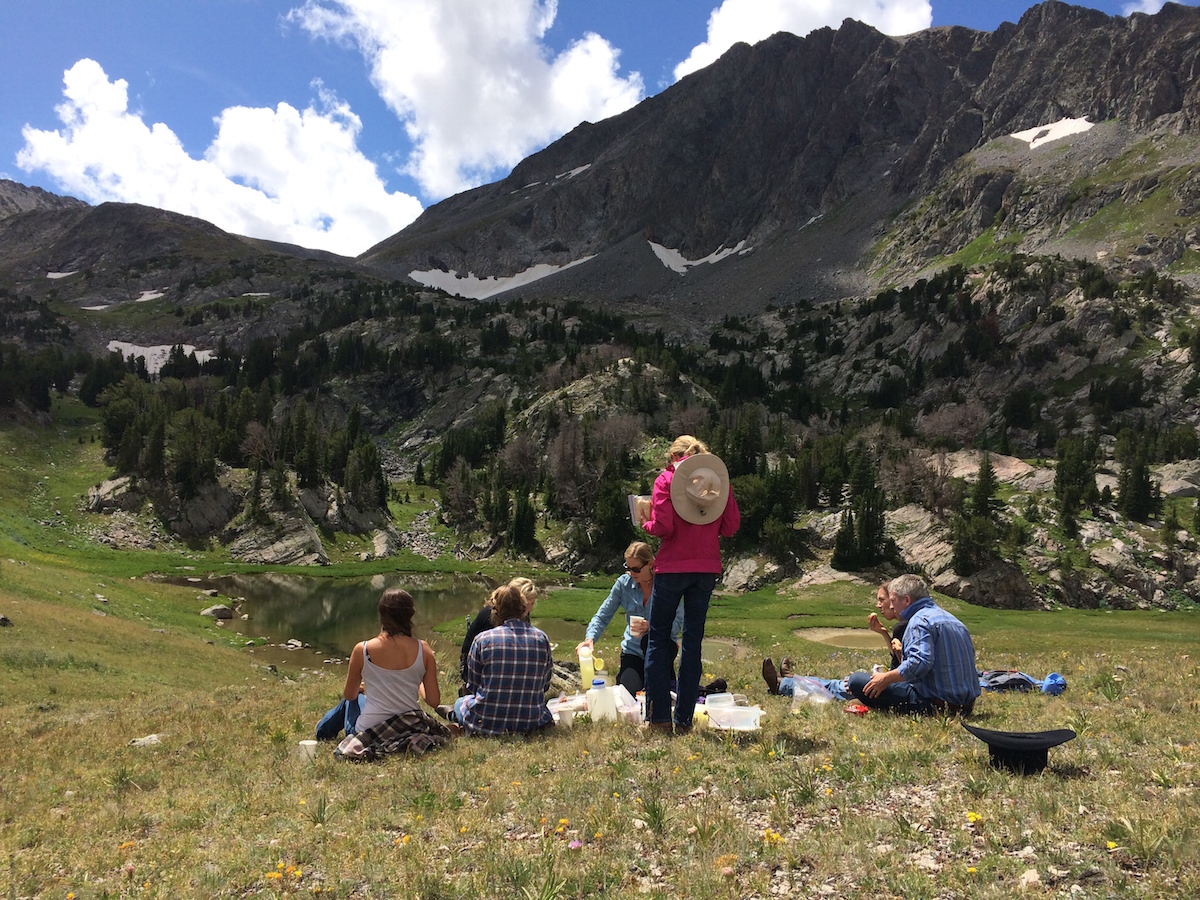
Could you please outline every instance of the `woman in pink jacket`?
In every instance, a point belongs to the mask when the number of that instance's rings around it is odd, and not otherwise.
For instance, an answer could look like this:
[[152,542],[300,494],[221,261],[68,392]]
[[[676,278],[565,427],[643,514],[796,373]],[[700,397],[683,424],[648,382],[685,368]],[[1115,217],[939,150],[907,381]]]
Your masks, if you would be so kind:
[[652,728],[672,731],[670,684],[673,645],[670,629],[681,601],[684,615],[673,722],[675,731],[690,730],[701,677],[701,648],[710,598],[722,569],[718,538],[736,533],[741,518],[729,484],[727,468],[719,458],[710,454],[705,444],[688,434],[675,439],[668,450],[668,464],[654,483],[649,516],[642,524],[647,532],[662,539],[656,558],[645,669],[647,719]]

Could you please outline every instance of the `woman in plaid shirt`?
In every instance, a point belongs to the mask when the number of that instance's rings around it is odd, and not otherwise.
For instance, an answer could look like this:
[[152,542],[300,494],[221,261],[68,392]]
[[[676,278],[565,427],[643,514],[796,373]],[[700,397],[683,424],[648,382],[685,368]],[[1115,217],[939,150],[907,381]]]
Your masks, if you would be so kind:
[[467,663],[467,694],[456,701],[450,719],[460,724],[468,736],[531,732],[552,725],[553,719],[545,698],[550,685],[553,667],[551,645],[546,635],[526,620],[526,601],[518,589],[509,585],[495,591],[492,615],[497,626],[476,636],[469,653]]

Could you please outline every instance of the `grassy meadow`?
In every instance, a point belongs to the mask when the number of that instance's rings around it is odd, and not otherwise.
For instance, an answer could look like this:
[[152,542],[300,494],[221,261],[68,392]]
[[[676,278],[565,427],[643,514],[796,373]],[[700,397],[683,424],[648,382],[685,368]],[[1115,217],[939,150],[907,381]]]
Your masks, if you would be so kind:
[[[832,676],[871,666],[884,652],[833,648],[794,636],[804,626],[861,626],[872,603],[871,586],[844,583],[715,597],[708,629],[736,651],[707,662],[708,670],[765,708],[762,730],[741,735],[703,729],[672,739],[631,726],[584,722],[557,734],[510,740],[464,739],[429,757],[362,764],[338,762],[325,744],[315,763],[302,761],[296,748],[340,690],[344,670],[336,665],[264,667],[231,631],[199,616],[197,591],[145,576],[228,570],[220,549],[168,545],[142,553],[110,551],[87,537],[105,522],[81,509],[79,499],[104,471],[86,411],[60,407],[51,430],[0,423],[0,613],[13,622],[0,633],[0,896],[49,898],[297,896],[439,898],[690,897],[1200,897],[1196,791],[1200,777],[1197,613],[1075,611],[1003,612],[943,601],[974,633],[980,667],[1063,674],[1070,686],[1063,696],[985,694],[972,721],[995,729],[1074,728],[1078,739],[1050,751],[1049,769],[1022,778],[990,768],[986,748],[951,719],[848,715],[840,704],[791,710],[788,699],[768,696],[758,671],[763,655],[791,655],[798,672]],[[599,575],[545,595],[536,617],[586,623],[612,581]],[[441,653],[443,696],[455,695],[456,654]],[[616,661],[617,622],[599,645],[604,656]],[[385,563],[390,570],[422,564],[406,557]],[[363,571],[347,561],[334,572]],[[158,744],[130,745],[153,734]]]

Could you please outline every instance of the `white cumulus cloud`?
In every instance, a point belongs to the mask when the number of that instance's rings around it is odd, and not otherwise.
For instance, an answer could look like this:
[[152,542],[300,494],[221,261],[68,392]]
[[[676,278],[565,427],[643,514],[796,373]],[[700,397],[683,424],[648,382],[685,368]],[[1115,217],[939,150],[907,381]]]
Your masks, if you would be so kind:
[[725,0],[711,14],[708,21],[706,41],[693,48],[688,58],[676,66],[674,76],[679,79],[712,63],[737,42],[756,43],[779,31],[786,31],[802,36],[817,28],[828,26],[836,29],[846,17],[862,21],[889,35],[909,34],[930,27],[932,20],[932,5],[926,0]]
[[64,101],[56,109],[63,128],[46,132],[26,125],[16,163],[25,171],[45,170],[68,192],[92,202],[116,201],[139,203],[202,218],[230,232],[355,255],[402,228],[422,212],[418,199],[387,189],[372,163],[356,149],[361,123],[348,106],[318,86],[319,106],[300,110],[282,102],[275,108],[226,108],[216,120],[217,134],[202,159],[191,158],[170,128],[161,122],[148,125],[129,106],[126,80],[111,80],[97,62],[83,58],[64,73]]
[[1122,7],[1122,15],[1128,16],[1134,13],[1145,13],[1153,15],[1159,12],[1164,4],[1164,0],[1136,0],[1136,2],[1125,3]]
[[414,146],[405,169],[434,200],[492,179],[584,120],[597,121],[630,108],[645,95],[641,74],[619,75],[618,50],[596,34],[587,33],[555,56],[543,39],[558,13],[556,0],[309,0],[288,15],[312,35],[355,46],[366,60],[375,89],[403,123]]

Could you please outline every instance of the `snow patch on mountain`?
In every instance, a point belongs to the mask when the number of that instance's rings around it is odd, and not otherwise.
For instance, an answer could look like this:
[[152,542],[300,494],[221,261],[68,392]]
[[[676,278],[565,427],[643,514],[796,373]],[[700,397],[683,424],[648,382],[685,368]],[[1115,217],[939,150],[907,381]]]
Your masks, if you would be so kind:
[[1086,132],[1094,126],[1085,118],[1070,118],[1062,119],[1054,123],[1010,134],[1010,136],[1028,144],[1031,150],[1050,142],[1075,134]]
[[680,274],[686,274],[688,268],[702,264],[718,262],[734,254],[742,254],[750,251],[746,248],[744,239],[732,248],[722,247],[702,259],[694,260],[688,260],[679,251],[668,248],[652,241],[648,242],[652,250],[664,266]]
[[482,279],[470,273],[460,278],[455,270],[414,270],[409,273],[409,277],[424,286],[442,290],[469,299],[485,299],[513,288],[526,285],[591,260],[594,255],[589,255],[562,265],[538,264],[514,275],[502,277],[490,276]]
[[[157,374],[168,359],[173,344],[149,346],[142,346],[122,341],[113,340],[108,343],[107,348],[110,352],[120,350],[126,359],[133,359],[140,356],[145,358],[147,370],[152,374]],[[213,353],[209,350],[197,350],[193,345],[183,344],[182,348],[186,356],[194,353],[198,362],[203,363],[212,357]]]

